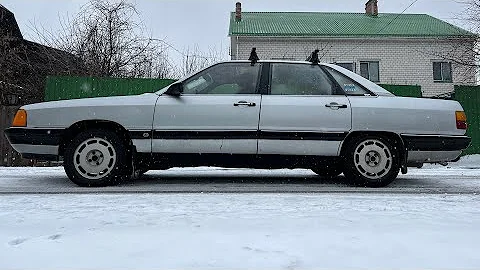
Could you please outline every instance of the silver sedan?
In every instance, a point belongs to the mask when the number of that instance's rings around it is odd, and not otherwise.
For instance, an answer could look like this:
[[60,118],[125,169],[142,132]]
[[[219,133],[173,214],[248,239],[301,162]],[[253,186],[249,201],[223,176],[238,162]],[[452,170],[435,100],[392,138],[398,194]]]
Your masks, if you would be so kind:
[[216,64],[156,92],[134,96],[111,97],[47,102],[23,106],[18,112],[11,127],[5,131],[12,146],[25,157],[43,160],[56,160],[63,158],[66,173],[71,180],[81,186],[103,186],[118,183],[121,179],[152,169],[166,169],[176,166],[208,166],[262,168],[308,168],[325,177],[335,177],[343,172],[349,182],[355,185],[374,187],[389,185],[401,171],[406,174],[408,166],[417,166],[423,163],[454,161],[471,142],[465,134],[467,126],[465,114],[460,104],[455,101],[397,97],[375,84],[354,73],[335,65],[287,61],[231,61]]

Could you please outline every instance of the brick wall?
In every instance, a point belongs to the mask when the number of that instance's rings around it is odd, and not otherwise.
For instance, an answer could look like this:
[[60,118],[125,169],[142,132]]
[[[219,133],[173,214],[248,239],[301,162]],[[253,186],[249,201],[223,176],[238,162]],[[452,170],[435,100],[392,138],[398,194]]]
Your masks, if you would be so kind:
[[[231,45],[231,53],[232,59],[248,59],[251,48],[256,46],[258,56],[262,59],[281,59],[304,60],[316,48],[320,49],[321,62],[356,62],[356,72],[360,73],[360,61],[379,61],[380,67],[380,83],[385,84],[420,85],[424,96],[430,96],[453,91],[456,84],[468,85],[475,84],[475,71],[471,68],[452,64],[453,74],[453,83],[439,83],[433,81],[433,61],[442,60],[438,55],[451,54],[466,48],[465,41],[459,41],[432,39],[372,39],[368,40],[354,39],[330,39],[292,38],[238,37],[238,58],[236,57],[237,47],[237,38],[232,36]],[[473,43],[467,46],[473,47]]]

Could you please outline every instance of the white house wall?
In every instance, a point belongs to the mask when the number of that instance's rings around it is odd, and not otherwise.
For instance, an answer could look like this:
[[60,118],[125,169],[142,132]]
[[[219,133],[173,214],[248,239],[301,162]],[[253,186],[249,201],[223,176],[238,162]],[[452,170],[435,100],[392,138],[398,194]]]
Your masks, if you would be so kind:
[[[450,54],[453,50],[464,51],[457,48],[467,48],[464,41],[450,41],[434,39],[371,39],[367,40],[357,39],[323,39],[301,38],[290,38],[238,37],[233,36],[231,42],[231,51],[232,59],[248,59],[252,47],[256,47],[259,59],[281,59],[304,60],[317,47],[320,51],[321,62],[356,62],[356,72],[360,74],[359,61],[379,61],[380,67],[380,83],[389,84],[412,85],[421,85],[424,96],[430,96],[453,91],[456,84],[476,84],[476,78],[474,69],[452,63],[453,83],[439,83],[433,81],[433,61],[442,60],[438,55]],[[239,58],[236,57],[237,51]],[[474,46],[469,44],[470,48]]]

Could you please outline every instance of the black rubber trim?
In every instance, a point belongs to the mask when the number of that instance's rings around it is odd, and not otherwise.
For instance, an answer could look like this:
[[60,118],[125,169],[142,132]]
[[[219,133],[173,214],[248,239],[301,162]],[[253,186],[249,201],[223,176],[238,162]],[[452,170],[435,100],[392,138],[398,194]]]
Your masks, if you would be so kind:
[[154,131],[153,136],[154,139],[176,139],[180,140],[197,139],[257,139],[257,131]]
[[64,129],[44,129],[14,128],[9,128],[4,131],[7,138],[11,144],[18,144],[41,145],[47,145],[56,146],[60,145],[61,138],[64,133]]
[[59,157],[58,155],[42,154],[23,153],[22,154],[21,152],[21,156],[26,159],[31,159],[43,161],[59,161]]
[[[129,131],[130,138],[133,139],[151,139],[152,133],[152,131]],[[145,136],[145,134],[148,134],[148,136]]]
[[421,135],[402,135],[402,139],[404,140],[406,147],[408,151],[454,151],[465,150],[469,146],[471,142],[471,138],[467,136],[450,136],[428,135],[429,136]]
[[285,140],[310,140],[333,141],[343,141],[346,137],[348,133],[327,133],[305,132],[279,132],[259,131],[259,139]]
[[270,79],[270,63],[264,63],[262,66],[261,76],[260,77],[258,89],[257,93],[259,93],[263,95],[265,95],[269,93]]
[[259,131],[154,131],[153,139],[184,139],[182,140],[191,139],[260,139],[283,140],[312,140],[335,141],[340,141],[344,140],[348,133],[327,133],[305,132],[281,132]]

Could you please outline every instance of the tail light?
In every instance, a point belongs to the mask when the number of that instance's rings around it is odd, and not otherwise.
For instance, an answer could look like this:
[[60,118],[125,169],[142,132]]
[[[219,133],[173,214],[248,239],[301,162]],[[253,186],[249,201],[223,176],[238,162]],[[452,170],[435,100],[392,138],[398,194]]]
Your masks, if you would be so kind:
[[27,125],[27,113],[25,110],[21,109],[19,110],[18,110],[16,114],[12,123],[12,126],[15,127],[26,127]]
[[467,119],[466,115],[464,111],[457,111],[455,112],[456,120],[456,125],[457,129],[462,129],[466,130],[468,126],[467,123]]

